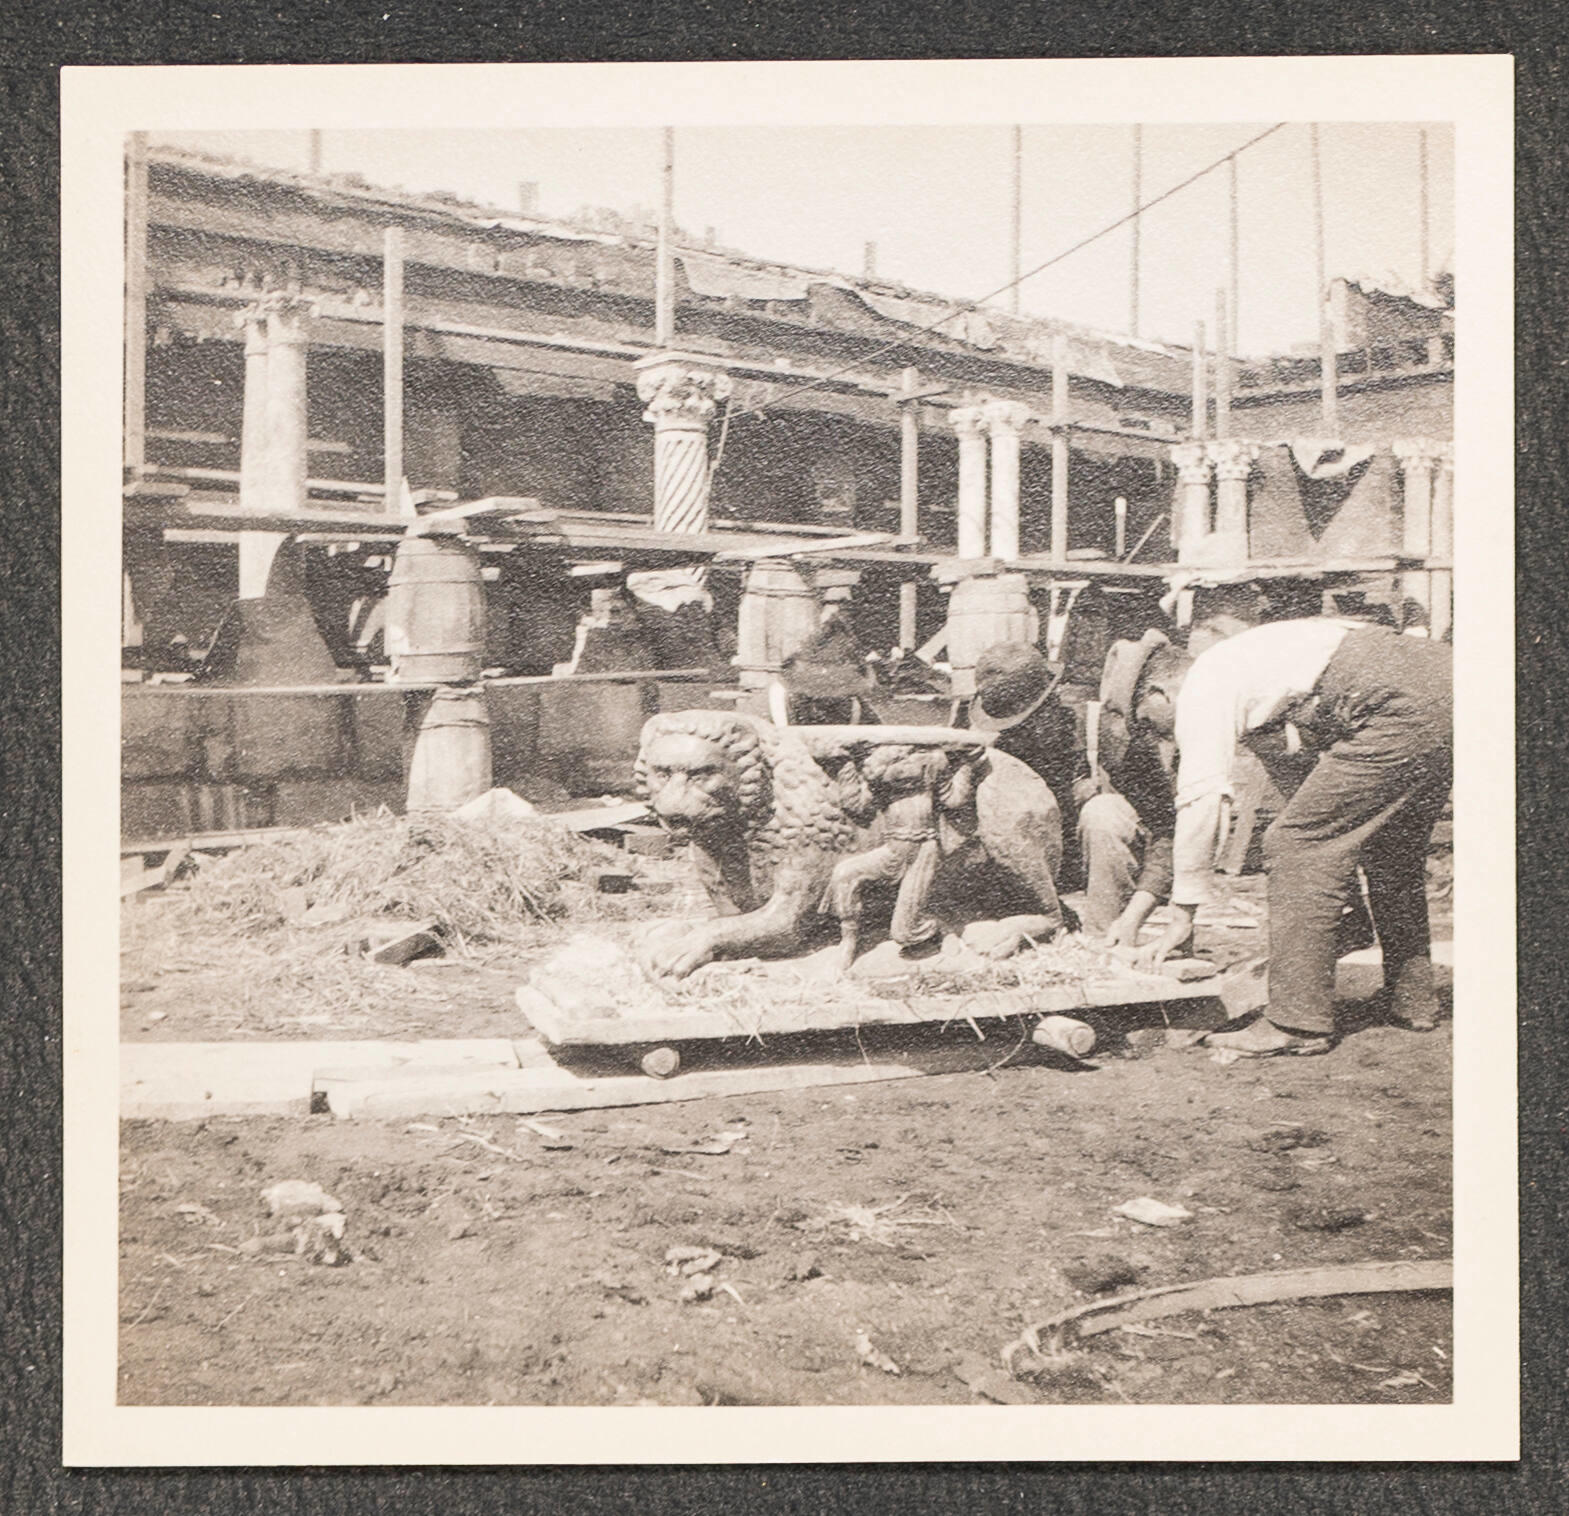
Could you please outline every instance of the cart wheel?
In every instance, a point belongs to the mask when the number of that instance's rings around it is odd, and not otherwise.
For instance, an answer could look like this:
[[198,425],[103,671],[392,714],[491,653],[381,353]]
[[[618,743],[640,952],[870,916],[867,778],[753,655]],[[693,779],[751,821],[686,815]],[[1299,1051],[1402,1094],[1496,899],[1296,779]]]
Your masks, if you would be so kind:
[[680,1055],[675,1049],[668,1047],[658,1047],[642,1056],[640,1066],[645,1074],[658,1079],[663,1079],[673,1076],[680,1068]]

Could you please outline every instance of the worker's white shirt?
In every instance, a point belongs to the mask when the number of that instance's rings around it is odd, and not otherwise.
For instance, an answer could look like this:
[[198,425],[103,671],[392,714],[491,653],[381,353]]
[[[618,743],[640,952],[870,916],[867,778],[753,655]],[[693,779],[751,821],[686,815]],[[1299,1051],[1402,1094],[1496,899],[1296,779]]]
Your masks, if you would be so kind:
[[1202,652],[1190,668],[1175,705],[1175,736],[1177,751],[1173,903],[1191,907],[1213,899],[1213,874],[1223,810],[1232,797],[1232,779],[1237,743],[1247,734],[1274,723],[1311,695],[1327,664],[1347,633],[1364,623],[1332,618],[1312,618],[1264,624],[1220,641]]

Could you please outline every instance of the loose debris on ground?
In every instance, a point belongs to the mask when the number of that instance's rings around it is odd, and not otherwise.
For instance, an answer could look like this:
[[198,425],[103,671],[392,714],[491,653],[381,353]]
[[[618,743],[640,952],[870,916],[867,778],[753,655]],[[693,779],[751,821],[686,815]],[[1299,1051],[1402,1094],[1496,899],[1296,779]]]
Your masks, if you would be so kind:
[[322,1028],[380,1030],[376,1020],[420,1001],[436,1006],[447,997],[440,985],[411,982],[406,966],[435,951],[470,965],[539,946],[564,919],[599,920],[626,906],[596,890],[595,872],[619,865],[617,852],[543,818],[520,814],[465,821],[447,815],[414,820],[382,811],[343,823],[319,826],[210,859],[159,895],[142,896],[127,913],[122,946],[122,984],[132,996],[156,988],[178,1004],[194,1000],[222,1004],[235,1023],[309,1034]]
[[[1019,1065],[923,1080],[539,1117],[338,1123],[329,1118],[126,1124],[123,1150],[120,1397],[125,1404],[262,1404],[1429,1403],[1447,1400],[1452,1382],[1450,1299],[1441,1292],[1348,1295],[1205,1310],[1186,1298],[1182,1315],[1127,1320],[1129,1293],[1367,1263],[1437,1263],[1449,1256],[1449,1039],[1374,1026],[1354,1033],[1330,1059],[1217,1068],[1200,1055],[1165,1046],[1080,1073]],[[258,1197],[282,1180],[298,1180],[341,1202],[347,1265],[316,1263]],[[1024,1329],[1095,1302],[1110,1329],[1067,1335],[1038,1330],[1039,1350],[1002,1352]],[[1152,1227],[1114,1213],[1131,1196],[1189,1210],[1180,1226]],[[1362,1217],[1344,1230],[1303,1229],[1297,1208]],[[879,1368],[858,1351],[860,1335],[900,1372]]]

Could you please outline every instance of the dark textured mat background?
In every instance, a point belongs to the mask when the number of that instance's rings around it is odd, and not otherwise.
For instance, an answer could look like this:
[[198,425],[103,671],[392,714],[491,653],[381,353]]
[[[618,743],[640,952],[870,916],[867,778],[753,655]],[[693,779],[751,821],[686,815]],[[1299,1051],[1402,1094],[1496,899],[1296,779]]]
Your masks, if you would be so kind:
[[[5,744],[0,808],[0,976],[0,1232],[2,1236],[0,1513],[53,1512],[428,1513],[558,1511],[1055,1511],[1081,1513],[1352,1512],[1557,1513],[1569,1507],[1564,1406],[1565,1317],[1562,1224],[1569,1040],[1562,1033],[1566,828],[1559,790],[1569,669],[1560,547],[1569,495],[1569,238],[1564,189],[1565,50],[1553,7],[1495,3],[1228,6],[1149,0],[997,6],[909,3],[561,5],[280,0],[265,7],[221,3],[13,3],[0,13],[0,229],[0,451],[0,736]],[[56,69],[61,63],[202,63],[1272,54],[1514,51],[1518,56],[1519,558],[1522,1119],[1526,1433],[1519,1467],[983,1467],[322,1473],[62,1473],[59,1466],[59,1217],[58,346]],[[1109,99],[1106,119],[1128,119],[1136,103]]]

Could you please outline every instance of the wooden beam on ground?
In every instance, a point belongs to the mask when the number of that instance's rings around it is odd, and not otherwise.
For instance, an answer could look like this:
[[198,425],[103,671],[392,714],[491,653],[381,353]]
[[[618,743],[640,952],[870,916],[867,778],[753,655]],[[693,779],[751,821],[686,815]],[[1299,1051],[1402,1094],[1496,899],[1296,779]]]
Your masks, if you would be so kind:
[[191,1120],[217,1115],[306,1115],[310,1112],[317,1069],[346,1064],[366,1073],[416,1067],[519,1069],[520,1053],[509,1039],[449,1039],[418,1042],[341,1041],[245,1041],[202,1043],[158,1042],[122,1042],[120,1048],[120,1115],[122,1119]]
[[[1031,1329],[1036,1338],[1071,1327],[1079,1338],[1097,1335],[1133,1323],[1191,1312],[1265,1304],[1279,1301],[1393,1292],[1450,1291],[1453,1287],[1453,1263],[1450,1259],[1377,1261],[1217,1278],[1197,1283],[1161,1287],[1075,1307]],[[1022,1340],[1003,1349],[1006,1359],[1023,1347]]]

